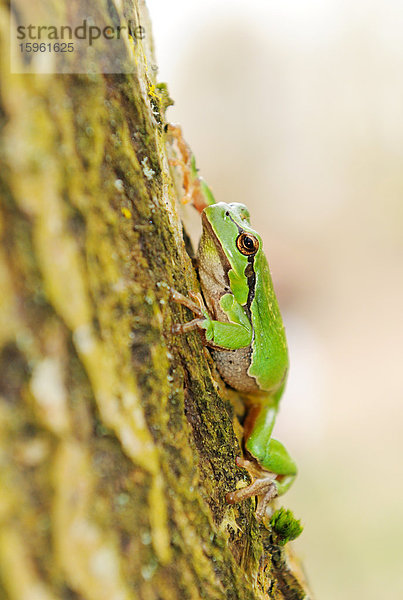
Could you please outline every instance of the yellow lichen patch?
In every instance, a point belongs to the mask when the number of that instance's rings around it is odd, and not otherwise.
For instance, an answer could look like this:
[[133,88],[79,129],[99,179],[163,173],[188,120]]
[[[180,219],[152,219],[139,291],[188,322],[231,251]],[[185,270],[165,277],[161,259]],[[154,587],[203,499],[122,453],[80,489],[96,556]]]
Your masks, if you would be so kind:
[[156,100],[157,103],[158,101],[159,103],[160,99],[156,91],[156,87],[154,83],[149,83],[148,90],[148,94]]
[[122,209],[121,207],[121,212],[126,219],[128,219],[132,218],[132,214],[128,208],[124,207]]

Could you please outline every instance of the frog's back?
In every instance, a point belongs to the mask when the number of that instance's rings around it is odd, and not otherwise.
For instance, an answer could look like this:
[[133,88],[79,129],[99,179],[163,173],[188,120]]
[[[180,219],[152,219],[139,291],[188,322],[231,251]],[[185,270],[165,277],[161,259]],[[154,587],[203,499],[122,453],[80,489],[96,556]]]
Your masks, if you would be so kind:
[[266,257],[262,252],[260,256],[260,263],[256,270],[255,294],[251,306],[251,310],[254,335],[252,343],[251,362],[248,374],[256,378],[259,389],[271,392],[276,390],[284,383],[289,366],[288,353],[285,331],[276,296],[274,290]]
[[[219,203],[208,207],[202,214],[203,231],[199,245],[198,256],[200,281],[203,293],[211,318],[222,323],[230,322],[229,317],[223,309],[220,302],[223,296],[231,293],[244,311],[252,327],[253,335],[250,345],[233,350],[218,347],[214,351],[214,356],[219,372],[226,383],[238,391],[250,394],[275,391],[284,382],[288,366],[287,348],[283,324],[274,292],[267,261],[263,251],[261,237],[250,227],[249,214],[243,205]],[[248,243],[254,242],[256,248],[244,248],[239,241],[249,236]]]

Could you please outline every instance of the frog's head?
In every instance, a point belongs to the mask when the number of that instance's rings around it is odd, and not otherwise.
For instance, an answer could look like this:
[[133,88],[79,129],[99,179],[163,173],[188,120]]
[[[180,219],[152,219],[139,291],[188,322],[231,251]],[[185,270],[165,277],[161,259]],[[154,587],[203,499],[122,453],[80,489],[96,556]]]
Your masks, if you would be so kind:
[[218,262],[223,265],[228,274],[231,290],[239,303],[243,305],[247,302],[250,286],[248,279],[254,277],[253,262],[260,256],[264,257],[261,237],[250,225],[248,208],[244,205],[237,203],[216,203],[205,208],[202,213],[203,233],[199,248],[199,261],[209,254],[207,259],[214,268],[218,268]]

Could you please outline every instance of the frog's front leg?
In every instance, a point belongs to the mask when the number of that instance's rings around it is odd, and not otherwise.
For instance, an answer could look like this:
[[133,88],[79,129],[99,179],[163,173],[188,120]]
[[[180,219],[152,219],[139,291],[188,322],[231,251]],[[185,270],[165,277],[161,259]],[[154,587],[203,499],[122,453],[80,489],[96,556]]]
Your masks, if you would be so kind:
[[283,445],[277,440],[270,438],[273,428],[277,412],[277,403],[269,397],[266,402],[259,404],[254,404],[250,407],[245,424],[245,447],[248,453],[254,460],[237,459],[238,466],[245,468],[249,473],[253,481],[248,487],[231,492],[226,497],[227,502],[233,504],[254,496],[258,496],[258,503],[256,515],[259,520],[263,518],[268,504],[278,495],[285,493],[293,483],[297,473],[296,465]]
[[253,330],[243,308],[236,300],[232,294],[226,294],[221,298],[220,303],[222,308],[229,318],[229,321],[223,322],[212,319],[204,305],[201,295],[197,293],[189,292],[190,299],[171,288],[171,298],[178,303],[187,307],[195,314],[197,318],[185,324],[175,324],[173,327],[173,333],[183,333],[197,329],[205,330],[205,343],[213,348],[234,350],[249,346],[252,340]]
[[186,307],[194,313],[197,318],[184,324],[180,323],[173,325],[172,332],[175,334],[185,333],[200,328],[202,323],[205,319],[206,310],[201,296],[199,293],[189,292],[190,299],[172,288],[170,288],[171,298],[176,302]]

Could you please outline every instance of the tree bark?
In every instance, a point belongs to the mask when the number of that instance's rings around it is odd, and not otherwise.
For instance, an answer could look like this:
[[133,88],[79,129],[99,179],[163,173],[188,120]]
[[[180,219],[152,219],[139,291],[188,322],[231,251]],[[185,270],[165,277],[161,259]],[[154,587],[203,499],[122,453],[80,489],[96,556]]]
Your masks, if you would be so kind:
[[[0,16],[0,116],[1,138],[0,167],[0,294],[0,597],[13,600],[61,598],[95,600],[142,599],[309,598],[301,573],[255,521],[252,500],[232,508],[225,504],[225,494],[249,476],[234,464],[241,452],[236,431],[240,431],[229,391],[218,381],[213,364],[197,333],[174,338],[171,324],[189,319],[189,312],[169,302],[169,285],[184,293],[198,288],[197,278],[185,246],[175,190],[168,167],[164,134],[166,94],[154,85],[151,33],[145,7],[141,2],[128,3],[133,19],[146,28],[146,36],[130,49],[136,69],[132,75],[10,75],[7,42],[9,7],[2,0]],[[99,10],[119,9],[120,3],[101,1]]]

